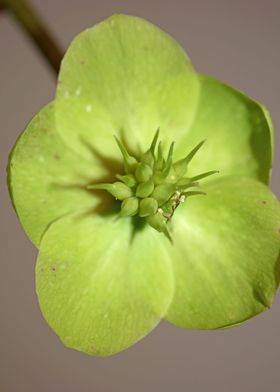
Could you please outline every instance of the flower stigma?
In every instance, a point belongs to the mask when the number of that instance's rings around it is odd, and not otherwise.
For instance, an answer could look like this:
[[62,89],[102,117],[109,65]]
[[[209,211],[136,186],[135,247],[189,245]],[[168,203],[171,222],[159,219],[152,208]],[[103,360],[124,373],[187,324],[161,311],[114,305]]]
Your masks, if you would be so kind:
[[166,157],[164,157],[162,149],[162,141],[158,143],[159,129],[158,129],[148,150],[141,155],[139,159],[130,155],[122,142],[116,136],[115,138],[123,158],[124,174],[116,174],[117,182],[111,183],[102,183],[89,185],[87,189],[98,189],[105,190],[118,200],[122,202],[119,217],[127,217],[138,216],[143,219],[152,227],[159,232],[163,233],[171,240],[169,225],[176,210],[189,197],[195,195],[206,195],[206,193],[197,189],[200,180],[219,172],[215,170],[210,171],[191,177],[187,177],[188,165],[192,159],[205,142],[203,141],[196,145],[183,159],[173,162],[173,153],[175,141],[171,143]]

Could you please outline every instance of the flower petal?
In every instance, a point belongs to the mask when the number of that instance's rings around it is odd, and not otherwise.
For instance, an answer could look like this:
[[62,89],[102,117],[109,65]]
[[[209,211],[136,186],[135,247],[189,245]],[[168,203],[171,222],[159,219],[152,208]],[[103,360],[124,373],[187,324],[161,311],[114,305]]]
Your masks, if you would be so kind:
[[236,90],[224,84],[209,77],[201,76],[200,102],[198,106],[197,112],[189,133],[185,138],[183,145],[185,150],[187,145],[193,146],[205,139],[207,140],[200,153],[194,158],[190,169],[193,174],[214,169],[219,170],[222,176],[232,175],[249,177],[257,179],[265,183],[269,182],[272,157],[272,137],[273,129],[269,114],[265,108]]
[[57,102],[50,104],[40,111],[31,121],[18,140],[10,156],[8,171],[8,181],[10,192],[16,211],[21,222],[28,235],[35,245],[39,245],[41,236],[49,224],[54,220],[67,213],[90,208],[94,209],[100,201],[94,193],[86,190],[86,185],[96,178],[104,175],[104,169],[98,160],[89,155],[85,158],[78,155],[65,145],[56,129],[55,120],[55,112],[61,103]]
[[163,238],[149,226],[144,229],[131,223],[130,217],[117,220],[112,217],[89,216],[68,216],[52,224],[42,239],[36,271],[37,277],[37,289],[39,300],[43,314],[65,345],[90,354],[104,356],[113,354],[122,350],[133,344],[154,328],[166,312],[173,294],[173,275],[170,260],[162,244]]
[[279,284],[280,218],[280,208],[279,203],[273,194],[262,184],[253,180],[228,178],[208,185],[207,196],[190,198],[176,211],[172,235],[174,246],[168,245],[168,250],[173,260],[175,279],[175,296],[167,314],[166,319],[177,326],[196,329],[214,329],[232,325],[239,323],[267,309],[271,303]]
[[198,79],[183,49],[168,35],[152,24],[140,18],[124,15],[113,15],[113,16],[80,34],[74,39],[65,55],[60,72],[57,93],[57,97],[78,97],[86,99],[88,105],[100,104],[111,115],[118,130],[123,130],[128,137],[132,132],[134,140],[142,147],[146,148],[158,127],[164,130],[167,126],[174,127],[168,130],[168,134],[176,132],[177,123],[186,130],[193,116],[198,98],[199,84]]
[[65,144],[82,157],[88,160],[99,157],[101,161],[113,159],[118,161],[120,166],[121,157],[114,135],[118,134],[119,130],[112,118],[105,108],[98,104],[89,104],[87,100],[77,97],[71,97],[68,99],[56,99],[55,112],[55,122],[58,133]]

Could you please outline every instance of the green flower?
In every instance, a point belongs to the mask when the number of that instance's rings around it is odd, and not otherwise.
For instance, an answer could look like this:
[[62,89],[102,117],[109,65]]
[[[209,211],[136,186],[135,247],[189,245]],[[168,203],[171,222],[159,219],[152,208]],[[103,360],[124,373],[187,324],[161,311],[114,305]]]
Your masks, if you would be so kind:
[[[9,188],[17,214],[27,234],[39,250],[36,272],[37,292],[43,315],[65,345],[93,355],[111,355],[129,347],[153,329],[162,318],[180,327],[195,329],[217,329],[236,325],[269,308],[279,284],[280,211],[279,202],[268,188],[272,157],[272,127],[269,115],[264,107],[237,91],[211,78],[197,74],[183,50],[173,39],[148,22],[135,17],[116,15],[80,34],[73,41],[63,60],[55,99],[35,116],[17,142],[10,156],[9,169]],[[220,173],[207,178],[214,170]]]

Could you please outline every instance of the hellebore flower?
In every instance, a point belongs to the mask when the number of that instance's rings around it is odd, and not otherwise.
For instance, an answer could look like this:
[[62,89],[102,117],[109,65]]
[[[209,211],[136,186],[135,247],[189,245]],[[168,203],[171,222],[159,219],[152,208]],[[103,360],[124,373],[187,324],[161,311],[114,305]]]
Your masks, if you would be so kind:
[[71,44],[62,63],[55,100],[41,110],[32,120],[17,142],[10,156],[8,178],[11,197],[19,218],[27,234],[39,250],[36,272],[37,292],[43,315],[65,345],[93,355],[111,355],[129,347],[153,329],[162,318],[177,326],[192,329],[218,329],[236,325],[269,308],[279,284],[280,213],[279,203],[268,187],[272,157],[272,127],[269,115],[263,106],[230,87],[209,77],[197,74],[183,50],[172,38],[151,24],[139,18],[122,15],[116,15],[78,35]]

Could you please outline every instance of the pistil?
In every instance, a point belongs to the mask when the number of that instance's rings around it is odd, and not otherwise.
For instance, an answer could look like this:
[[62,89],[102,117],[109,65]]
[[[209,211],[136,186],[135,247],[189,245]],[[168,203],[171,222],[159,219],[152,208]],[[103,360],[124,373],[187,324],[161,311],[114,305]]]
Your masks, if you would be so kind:
[[87,189],[102,189],[108,192],[118,200],[122,201],[120,213],[120,217],[138,216],[143,219],[152,227],[156,230],[163,233],[171,240],[170,230],[169,229],[170,223],[178,207],[189,197],[195,195],[205,195],[205,192],[195,189],[200,185],[197,181],[219,172],[215,170],[201,173],[193,177],[187,177],[188,166],[191,160],[203,145],[205,141],[201,142],[192,149],[183,159],[173,162],[173,154],[175,142],[172,142],[165,159],[162,150],[162,141],[158,143],[159,131],[158,129],[148,150],[143,153],[139,159],[130,155],[121,141],[115,137],[123,158],[124,174],[118,174],[116,177],[118,181],[111,183],[90,184]]

